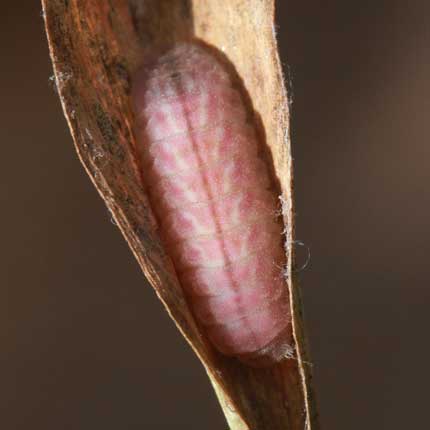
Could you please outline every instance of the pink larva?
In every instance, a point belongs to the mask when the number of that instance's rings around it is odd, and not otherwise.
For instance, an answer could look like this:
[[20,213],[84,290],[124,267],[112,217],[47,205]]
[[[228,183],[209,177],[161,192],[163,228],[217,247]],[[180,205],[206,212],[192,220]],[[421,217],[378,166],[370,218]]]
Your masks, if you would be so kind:
[[182,286],[195,316],[217,349],[227,355],[237,356],[248,363],[259,364],[281,360],[290,349],[291,333],[289,298],[281,273],[285,258],[282,245],[282,228],[276,216],[277,206],[267,167],[258,154],[258,143],[254,126],[249,120],[243,99],[223,65],[203,48],[196,44],[184,43],[174,47],[140,71],[135,82],[133,95],[138,124],[139,150],[145,175],[148,180],[149,197],[159,223],[161,236],[172,259]]

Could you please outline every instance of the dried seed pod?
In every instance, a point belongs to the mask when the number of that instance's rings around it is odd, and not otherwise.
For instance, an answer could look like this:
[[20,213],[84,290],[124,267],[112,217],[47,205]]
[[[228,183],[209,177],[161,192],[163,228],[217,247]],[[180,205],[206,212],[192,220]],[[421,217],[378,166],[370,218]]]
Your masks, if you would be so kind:
[[[228,422],[230,430],[318,430],[318,420],[312,386],[312,373],[304,335],[300,289],[292,272],[293,250],[292,158],[290,152],[288,102],[280,65],[274,29],[274,0],[222,0],[212,1],[190,0],[113,0],[106,2],[95,0],[42,0],[46,28],[58,92],[80,159],[133,252],[149,283],[153,287],[169,314],[204,366]],[[286,281],[290,295],[294,356],[266,368],[251,367],[212,348],[203,331],[199,329],[186,301],[171,260],[166,253],[167,247],[161,243],[147,195],[141,186],[151,182],[147,168],[138,163],[133,125],[136,119],[130,102],[130,82],[141,62],[158,46],[165,46],[195,37],[225,53],[242,79],[256,113],[258,129],[269,149],[269,165],[279,185],[279,196],[282,200],[282,215],[285,235]],[[224,272],[213,272],[209,279],[207,269],[194,270],[190,285],[202,292],[209,291],[207,281],[216,275],[222,284]],[[262,273],[270,268],[255,258],[252,264]],[[163,399],[165,409],[175,400],[166,394]],[[232,215],[231,207],[225,204],[223,218]],[[243,199],[248,202],[257,197],[251,192]],[[206,208],[201,206],[198,216],[205,217]],[[212,159],[209,149],[205,159],[209,164]],[[171,171],[169,165],[163,163],[166,175]],[[198,305],[204,319],[207,309]],[[206,422],[196,422],[197,427],[205,428]],[[175,357],[171,357],[171,367],[176,367]],[[169,207],[175,206],[177,202],[169,200]],[[191,230],[184,229],[184,236]],[[166,148],[166,140],[160,148]]]
[[177,44],[138,72],[133,92],[138,128],[138,147],[144,167],[144,174],[151,178],[148,184],[148,193],[159,222],[162,236],[194,313],[217,349],[227,355],[238,356],[249,363],[261,365],[282,359],[291,351],[291,327],[288,292],[280,270],[286,265],[282,244],[282,224],[277,216],[277,201],[267,167],[259,155],[259,147],[253,123],[234,81],[220,61],[203,46],[196,43],[186,42]]

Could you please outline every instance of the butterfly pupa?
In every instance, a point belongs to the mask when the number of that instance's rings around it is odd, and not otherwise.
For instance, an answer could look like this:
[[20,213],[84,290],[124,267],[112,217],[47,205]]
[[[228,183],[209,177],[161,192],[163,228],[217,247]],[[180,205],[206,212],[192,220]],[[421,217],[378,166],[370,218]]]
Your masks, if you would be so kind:
[[193,314],[215,348],[225,355],[234,356],[251,365],[266,365],[280,360],[291,352],[291,322],[288,290],[282,275],[282,269],[285,265],[285,254],[282,242],[282,224],[278,216],[277,197],[271,180],[267,163],[260,154],[256,128],[238,85],[220,59],[199,44],[186,42],[175,45],[141,68],[135,78],[132,92],[137,124],[138,151],[150,201],[158,223],[161,237],[172,260],[180,282]]

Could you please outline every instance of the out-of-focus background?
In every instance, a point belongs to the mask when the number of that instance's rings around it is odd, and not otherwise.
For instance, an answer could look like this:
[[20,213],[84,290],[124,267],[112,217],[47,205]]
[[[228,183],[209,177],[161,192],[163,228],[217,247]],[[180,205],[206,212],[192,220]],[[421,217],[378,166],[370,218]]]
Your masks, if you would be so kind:
[[[430,292],[429,288],[430,148],[430,27],[428,23],[430,3],[420,0],[325,1],[279,0],[277,20],[282,59],[293,81],[292,146],[295,164],[295,189],[297,236],[311,248],[311,263],[301,275],[322,425],[324,429],[338,430],[422,428],[427,421],[430,348],[428,342]],[[203,370],[159,304],[106,209],[77,160],[53,84],[49,79],[52,73],[38,1],[4,2],[0,22],[1,69],[0,134],[2,153],[1,181],[0,338],[0,428],[6,430],[37,430],[200,429],[203,421],[207,430],[227,428]]]

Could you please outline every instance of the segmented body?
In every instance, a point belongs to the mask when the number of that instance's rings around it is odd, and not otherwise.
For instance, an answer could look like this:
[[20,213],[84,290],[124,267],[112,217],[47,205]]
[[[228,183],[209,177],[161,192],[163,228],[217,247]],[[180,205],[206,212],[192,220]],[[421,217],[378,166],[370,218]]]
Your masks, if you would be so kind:
[[224,66],[204,48],[194,44],[184,43],[175,47],[141,70],[134,86],[134,100],[138,125],[138,139],[144,177],[148,178],[150,199],[160,226],[160,232],[173,262],[194,314],[206,331],[213,344],[224,354],[244,357],[262,354],[277,360],[288,350],[291,340],[290,315],[288,293],[281,272],[285,258],[282,243],[282,228],[277,215],[277,199],[272,189],[267,167],[258,154],[257,138],[253,122],[249,121],[245,105]]

